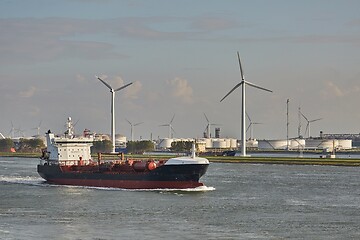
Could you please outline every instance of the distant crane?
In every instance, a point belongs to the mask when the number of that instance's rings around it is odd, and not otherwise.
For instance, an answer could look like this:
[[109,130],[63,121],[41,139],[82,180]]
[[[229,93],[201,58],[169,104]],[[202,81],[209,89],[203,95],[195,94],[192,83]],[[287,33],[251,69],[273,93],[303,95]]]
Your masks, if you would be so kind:
[[131,141],[134,141],[134,130],[133,130],[135,126],[137,126],[143,123],[143,122],[138,123],[134,124],[128,120],[126,118],[126,121],[130,124],[131,128]]
[[168,124],[163,124],[158,126],[168,126],[168,132],[169,130],[168,135],[169,140],[171,137],[172,139],[172,133],[174,132],[175,134],[174,128],[173,130],[172,123],[174,119],[175,115],[176,114],[174,114],[171,120]]
[[94,76],[99,80],[106,86],[110,89],[111,95],[111,128],[112,146],[112,153],[115,153],[115,110],[114,106],[115,92],[119,91],[133,84],[133,82],[127,84],[114,90],[110,85],[99,77],[98,76]]
[[324,118],[320,118],[312,120],[308,120],[308,119],[304,114],[300,112],[300,113],[307,122],[306,128],[305,131],[305,136],[307,132],[308,134],[308,138],[312,137],[311,136],[310,131],[310,124],[317,121],[321,120]]
[[245,100],[245,89],[246,85],[248,85],[265,91],[272,92],[272,91],[265,88],[263,88],[247,81],[245,81],[245,78],[241,63],[239,52],[237,52],[238,59],[239,63],[241,78],[241,82],[239,83],[224,96],[220,101],[221,102],[236,89],[241,86],[242,86],[242,105],[241,124],[241,135],[242,145],[241,156],[246,156],[246,129],[245,131],[246,125],[246,116],[245,111],[246,113],[245,105],[246,107]]
[[206,114],[204,112],[205,119],[206,117],[207,125],[205,129],[206,131],[207,138],[211,138],[211,126],[217,126],[221,124],[212,123],[210,122]]

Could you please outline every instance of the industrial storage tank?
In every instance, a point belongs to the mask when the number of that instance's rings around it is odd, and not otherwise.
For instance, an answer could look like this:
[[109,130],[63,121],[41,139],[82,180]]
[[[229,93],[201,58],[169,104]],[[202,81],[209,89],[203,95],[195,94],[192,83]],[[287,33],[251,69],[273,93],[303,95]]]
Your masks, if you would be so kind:
[[250,139],[246,141],[246,146],[249,148],[258,148],[258,141],[255,139]]
[[206,144],[206,148],[212,148],[213,147],[212,140],[211,138],[206,138],[205,140]]
[[213,148],[218,149],[225,149],[226,147],[226,143],[225,139],[213,139]]
[[174,140],[171,138],[163,138],[165,139],[160,139],[159,141],[158,148],[163,149],[167,149],[171,148],[171,145]]
[[197,139],[196,142],[197,148],[199,152],[205,152],[206,148],[206,143],[205,139]]
[[289,140],[289,148],[292,149],[304,149],[306,145],[306,140],[304,139],[302,139],[298,138],[300,139],[293,139]]
[[127,139],[126,136],[120,134],[116,134],[115,137],[115,146],[118,147],[122,148],[126,148]]
[[230,148],[233,148],[234,149],[238,147],[237,144],[237,139],[230,139]]
[[264,150],[283,150],[287,148],[287,140],[258,140],[258,148]]
[[352,140],[350,139],[339,139],[336,148],[343,150],[348,150],[352,149]]
[[336,146],[337,140],[323,139],[307,139],[306,142],[305,148],[308,149],[325,149],[332,150],[334,145]]
[[231,146],[231,140],[229,138],[225,138],[227,139],[224,139],[226,144],[226,148],[230,148]]

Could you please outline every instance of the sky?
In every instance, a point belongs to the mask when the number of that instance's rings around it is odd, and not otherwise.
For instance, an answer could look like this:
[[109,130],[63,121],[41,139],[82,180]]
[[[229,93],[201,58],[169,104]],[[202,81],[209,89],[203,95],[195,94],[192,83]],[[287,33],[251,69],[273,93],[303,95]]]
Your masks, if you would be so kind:
[[[132,85],[116,93],[115,100],[116,132],[131,138],[129,121],[134,124],[144,122],[134,128],[134,139],[154,139],[168,137],[168,128],[159,126],[170,122],[173,116],[174,137],[181,138],[202,137],[207,125],[205,114],[211,122],[221,128],[221,137],[240,138],[241,89],[237,89],[222,102],[219,101],[241,80],[237,55],[239,51],[246,80],[274,92],[270,93],[251,87],[246,87],[246,109],[252,121],[260,123],[254,126],[254,137],[258,139],[286,139],[286,102],[289,98],[289,137],[298,136],[298,108],[310,120],[323,118],[310,124],[312,136],[319,136],[319,132],[330,133],[360,133],[360,112],[358,108],[360,101],[360,0],[272,0],[235,1],[191,0],[174,1],[118,0],[0,0],[0,133],[8,137],[15,128],[14,134],[28,136],[36,135],[39,128],[42,135],[49,129],[56,133],[62,133],[67,116],[76,121],[75,132],[80,133],[86,128],[97,133],[110,133],[110,91],[94,75],[100,76],[115,89],[133,81]],[[307,122],[301,117],[301,134],[305,136]]]

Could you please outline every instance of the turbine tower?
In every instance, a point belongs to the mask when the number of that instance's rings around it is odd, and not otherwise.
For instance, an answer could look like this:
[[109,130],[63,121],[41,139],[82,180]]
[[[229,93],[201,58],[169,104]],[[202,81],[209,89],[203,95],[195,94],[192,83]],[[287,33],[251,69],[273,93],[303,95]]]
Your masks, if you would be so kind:
[[241,86],[242,86],[242,104],[241,123],[241,135],[242,145],[241,156],[246,156],[246,129],[245,131],[246,125],[246,116],[245,111],[246,113],[245,105],[246,107],[245,100],[245,89],[246,85],[248,85],[265,91],[272,92],[272,91],[265,88],[263,88],[247,81],[245,81],[245,78],[240,59],[239,52],[237,52],[240,70],[241,78],[241,82],[239,83],[224,96],[220,101],[221,102],[236,89]]
[[115,110],[114,106],[115,92],[119,91],[133,84],[133,82],[127,84],[114,90],[110,85],[99,77],[95,76],[97,79],[101,81],[104,85],[110,89],[111,95],[111,129],[112,147],[112,153],[115,153]]
[[176,114],[174,114],[171,120],[168,124],[163,124],[158,126],[168,126],[169,130],[169,136],[168,134],[169,139],[172,138],[172,132],[175,132],[172,126],[172,123],[174,119],[175,115]]
[[214,125],[212,126],[217,126],[221,124],[219,124],[211,123],[208,118],[206,114],[204,112],[204,115],[206,119],[207,123],[206,130],[207,138],[211,138],[211,126]]
[[308,134],[308,138],[312,137],[311,136],[310,131],[310,125],[313,121],[314,122],[324,119],[322,118],[320,118],[312,120],[308,120],[308,119],[304,114],[300,112],[301,114],[307,122],[306,128],[305,131],[305,136],[307,131]]
[[128,120],[126,118],[126,121],[130,124],[131,128],[131,141],[134,141],[134,136],[133,131],[134,133],[133,129],[134,127],[139,125],[143,123],[143,122],[138,123],[134,124]]

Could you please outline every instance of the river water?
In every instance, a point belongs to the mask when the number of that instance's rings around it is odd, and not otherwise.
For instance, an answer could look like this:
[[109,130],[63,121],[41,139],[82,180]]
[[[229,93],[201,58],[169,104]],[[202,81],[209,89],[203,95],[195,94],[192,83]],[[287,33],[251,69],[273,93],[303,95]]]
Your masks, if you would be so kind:
[[201,180],[207,187],[186,191],[174,190],[155,190],[147,191],[50,185],[46,183],[37,175],[36,168],[38,160],[29,158],[1,158],[0,159],[0,239],[123,239],[360,239],[360,167],[305,166],[211,163],[207,173]]

